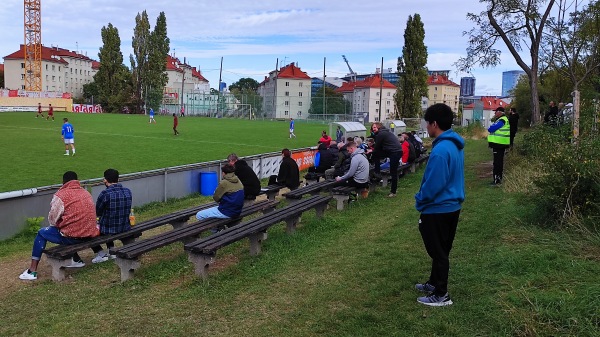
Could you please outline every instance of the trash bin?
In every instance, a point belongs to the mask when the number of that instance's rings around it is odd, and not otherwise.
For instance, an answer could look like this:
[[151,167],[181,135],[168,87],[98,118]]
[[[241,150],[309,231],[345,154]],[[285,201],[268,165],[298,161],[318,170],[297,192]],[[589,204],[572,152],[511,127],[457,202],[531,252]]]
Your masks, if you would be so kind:
[[218,181],[217,172],[213,171],[209,171],[207,172],[200,172],[200,191],[201,195],[206,196],[212,196],[214,193],[218,185]]

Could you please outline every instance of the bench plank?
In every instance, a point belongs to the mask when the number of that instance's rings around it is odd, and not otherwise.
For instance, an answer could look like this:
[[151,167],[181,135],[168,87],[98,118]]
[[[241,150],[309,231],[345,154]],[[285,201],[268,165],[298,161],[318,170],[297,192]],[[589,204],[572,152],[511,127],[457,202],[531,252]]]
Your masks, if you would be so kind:
[[288,233],[294,232],[289,230],[290,225],[295,226],[303,212],[307,211],[313,208],[317,209],[317,216],[321,217],[332,196],[313,196],[285,207],[281,208],[220,232],[208,237],[200,239],[192,243],[185,244],[184,248],[188,253],[188,258],[195,266],[196,273],[203,278],[207,278],[208,266],[214,262],[217,250],[247,237],[250,239],[250,255],[258,255],[261,251],[261,244],[266,238],[266,230],[270,227],[285,220],[288,225]]
[[323,190],[330,189],[337,182],[333,179],[328,180],[324,180],[324,181],[308,185],[289,192],[282,195],[288,199],[301,199],[303,195],[307,194],[311,194],[313,195],[317,194]]

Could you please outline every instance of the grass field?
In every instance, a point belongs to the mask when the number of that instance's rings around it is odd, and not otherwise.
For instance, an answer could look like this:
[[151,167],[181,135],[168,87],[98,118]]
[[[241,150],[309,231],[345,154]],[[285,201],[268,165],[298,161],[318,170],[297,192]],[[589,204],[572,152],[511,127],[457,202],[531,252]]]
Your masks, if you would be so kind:
[[[242,156],[278,151],[285,147],[296,148],[315,145],[326,125],[296,122],[296,139],[288,139],[288,122],[278,121],[255,121],[190,117],[180,118],[179,128],[180,136],[173,136],[171,116],[156,116],[157,124],[148,124],[147,116],[137,115],[57,113],[55,122],[39,118],[33,113],[0,113],[0,157],[4,163],[0,167],[0,192],[18,189],[59,184],[64,171],[73,170],[79,174],[80,179],[99,178],[107,167],[117,168],[121,173],[127,173],[219,159],[232,152]],[[64,145],[61,139],[62,117],[68,117],[75,129],[76,157],[64,156]]]
[[[324,219],[316,220],[312,212],[304,215],[295,235],[287,235],[282,224],[271,229],[260,256],[249,256],[247,240],[220,250],[208,281],[204,282],[196,278],[180,244],[174,244],[144,256],[136,279],[120,284],[118,267],[113,263],[93,265],[71,272],[72,278],[62,283],[52,283],[46,259],[41,260],[40,281],[20,282],[17,277],[29,263],[32,235],[24,235],[0,244],[0,311],[0,336],[397,336],[598,336],[600,325],[600,283],[600,247],[569,231],[555,232],[530,225],[522,220],[529,211],[529,202],[521,195],[488,186],[491,155],[485,141],[468,140],[466,148],[466,174],[467,194],[452,253],[449,290],[455,304],[444,308],[431,308],[417,304],[414,283],[426,280],[430,264],[419,234],[413,196],[419,187],[423,169],[400,179],[397,198],[386,198],[387,190],[381,189],[343,211],[327,210]],[[207,197],[194,197],[163,204],[148,205],[137,210],[141,220],[208,201]],[[82,256],[87,263],[93,257],[90,251]]]

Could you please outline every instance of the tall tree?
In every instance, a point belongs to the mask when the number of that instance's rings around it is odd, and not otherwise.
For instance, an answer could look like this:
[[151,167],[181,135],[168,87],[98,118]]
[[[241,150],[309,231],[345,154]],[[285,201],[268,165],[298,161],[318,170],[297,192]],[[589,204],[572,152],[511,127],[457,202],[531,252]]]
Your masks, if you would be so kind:
[[244,90],[242,89],[247,89],[254,90],[254,91],[258,90],[259,84],[255,79],[251,78],[241,78],[236,82],[235,82],[229,86],[230,91],[232,91],[235,89]]
[[149,90],[147,95],[148,103],[151,107],[157,108],[160,104],[162,100],[164,87],[168,81],[168,77],[166,73],[166,59],[170,49],[170,41],[167,35],[167,26],[166,17],[164,12],[161,12],[157,18],[155,27],[150,36],[150,40],[148,54],[148,66],[147,81]]
[[[540,62],[540,45],[543,39],[544,29],[551,11],[556,0],[479,0],[487,5],[487,9],[479,14],[473,13],[468,13],[467,18],[475,23],[475,27],[463,33],[469,37],[469,43],[466,56],[459,59],[455,64],[460,71],[470,72],[473,66],[478,64],[484,67],[493,67],[500,64],[501,51],[494,46],[500,40],[504,43],[515,60],[527,75],[531,92],[531,97],[530,101],[532,114],[532,124],[538,124],[541,120],[538,91],[538,77]],[[520,53],[524,47],[528,49],[530,58],[529,63],[525,62]]]
[[150,47],[150,26],[145,9],[141,14],[139,12],[135,19],[136,23],[132,40],[133,55],[130,55],[130,59],[132,74],[132,79],[134,91],[134,101],[136,111],[140,111],[145,98],[142,96],[148,88],[147,76],[148,68],[148,51]]
[[120,49],[121,42],[118,29],[110,23],[101,29],[101,33],[103,44],[98,54],[100,64],[99,69],[94,78],[93,86],[89,86],[85,88],[86,96],[95,95],[96,101],[102,105],[104,110],[111,112],[119,112],[129,100],[130,86],[130,77],[129,70],[123,65],[123,55]]
[[424,26],[418,13],[413,16],[409,16],[404,34],[404,44],[402,52],[402,57],[398,58],[397,68],[399,75],[399,79],[395,96],[396,106],[397,107],[396,118],[403,117],[418,117],[421,112],[421,105],[422,97],[427,95],[427,70],[426,66],[428,53],[427,48],[424,43],[425,33]]

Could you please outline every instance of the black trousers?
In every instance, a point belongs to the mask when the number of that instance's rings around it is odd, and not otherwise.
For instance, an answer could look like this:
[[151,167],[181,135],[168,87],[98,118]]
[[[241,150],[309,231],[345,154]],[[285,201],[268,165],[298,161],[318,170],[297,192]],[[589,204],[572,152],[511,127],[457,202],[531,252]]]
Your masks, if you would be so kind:
[[494,181],[499,183],[502,179],[503,175],[503,165],[505,153],[506,148],[493,148],[493,169]]
[[398,170],[399,164],[402,154],[402,152],[392,152],[394,153],[390,153],[389,158],[390,162],[391,188],[390,192],[394,194],[396,194],[397,190],[398,180]]
[[456,231],[459,218],[460,210],[450,213],[428,214],[421,214],[419,221],[419,228],[427,253],[432,258],[431,272],[428,283],[435,287],[435,294],[439,296],[445,295],[448,291],[449,257]]
[[359,183],[354,180],[352,177],[344,181],[340,181],[335,183],[334,186],[349,186],[357,188],[369,188],[369,182],[363,183]]

